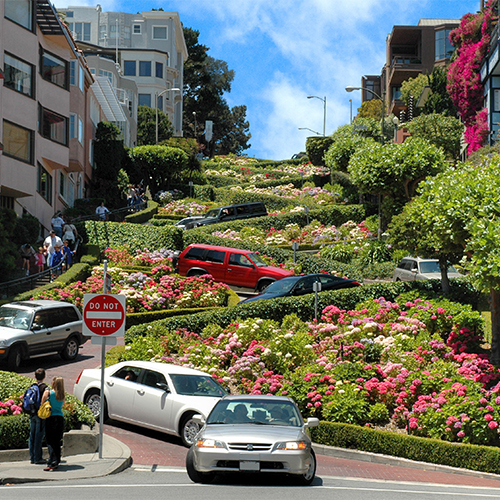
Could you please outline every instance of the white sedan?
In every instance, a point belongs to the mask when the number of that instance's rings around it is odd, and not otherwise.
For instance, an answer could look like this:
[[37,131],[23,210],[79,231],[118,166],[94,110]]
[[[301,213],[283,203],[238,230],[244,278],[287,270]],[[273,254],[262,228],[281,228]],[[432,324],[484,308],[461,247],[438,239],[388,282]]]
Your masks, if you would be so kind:
[[[201,426],[191,418],[196,414],[208,415],[214,406],[227,392],[214,378],[202,371],[170,364],[144,361],[126,361],[104,368],[104,419],[109,418],[156,430],[181,437],[183,444],[190,448]],[[97,419],[101,417],[102,403],[100,391],[101,379],[101,369],[85,369],[80,374],[74,386],[74,395],[89,407]]]

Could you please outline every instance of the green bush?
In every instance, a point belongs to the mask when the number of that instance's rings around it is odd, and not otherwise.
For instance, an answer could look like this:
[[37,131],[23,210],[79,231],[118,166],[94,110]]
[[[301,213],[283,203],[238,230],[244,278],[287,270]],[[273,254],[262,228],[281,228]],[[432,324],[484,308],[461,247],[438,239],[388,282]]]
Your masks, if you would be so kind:
[[313,165],[321,166],[325,164],[323,158],[326,152],[329,148],[333,141],[332,137],[328,136],[325,137],[313,136],[307,138],[306,143],[306,151],[309,159]]
[[453,443],[432,439],[385,431],[381,431],[349,424],[326,422],[322,421],[318,427],[311,429],[311,436],[314,442],[325,445],[374,453],[389,455],[412,460],[444,465],[495,474],[500,473],[500,449],[493,447]]
[[158,203],[150,200],[148,200],[146,208],[138,212],[130,214],[125,217],[125,222],[130,223],[138,224],[142,224],[150,220],[153,216],[157,214],[158,210]]

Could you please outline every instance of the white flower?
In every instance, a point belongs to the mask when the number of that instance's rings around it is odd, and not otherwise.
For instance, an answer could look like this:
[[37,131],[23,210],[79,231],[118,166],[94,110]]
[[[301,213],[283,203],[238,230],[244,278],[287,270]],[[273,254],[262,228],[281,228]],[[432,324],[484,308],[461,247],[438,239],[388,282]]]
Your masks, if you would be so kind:
[[130,350],[131,348],[131,346],[127,346],[126,345],[125,350]]
[[291,353],[287,353],[285,356],[285,358],[289,358],[293,356],[292,355]]
[[337,392],[340,394],[344,394],[345,392],[345,390],[341,389]]

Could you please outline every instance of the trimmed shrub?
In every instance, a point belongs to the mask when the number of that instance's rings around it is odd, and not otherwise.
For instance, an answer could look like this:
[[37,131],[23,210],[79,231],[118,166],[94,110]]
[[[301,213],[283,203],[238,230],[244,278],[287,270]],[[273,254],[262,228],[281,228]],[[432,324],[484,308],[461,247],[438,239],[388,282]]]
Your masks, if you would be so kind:
[[323,158],[326,153],[333,142],[333,138],[330,136],[322,137],[316,136],[312,136],[307,138],[306,143],[306,151],[309,159],[313,165],[321,166],[325,164]]
[[147,208],[138,212],[130,214],[125,217],[125,222],[129,223],[140,224],[144,223],[151,219],[158,211],[158,203],[150,200],[147,203]]

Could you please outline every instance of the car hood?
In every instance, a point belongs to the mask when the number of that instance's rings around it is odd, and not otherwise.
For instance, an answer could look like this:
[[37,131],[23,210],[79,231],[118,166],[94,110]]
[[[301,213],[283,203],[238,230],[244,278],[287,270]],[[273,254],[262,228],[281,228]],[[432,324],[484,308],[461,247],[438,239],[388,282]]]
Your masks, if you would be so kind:
[[243,424],[210,424],[201,432],[204,438],[219,440],[226,442],[239,442],[246,441],[255,443],[264,442],[273,442],[285,440],[287,441],[303,439],[308,439],[302,429],[297,427],[275,425]]
[[13,328],[5,327],[0,327],[0,341],[11,340],[15,337],[20,336],[22,336],[30,333],[30,330],[22,330]]

